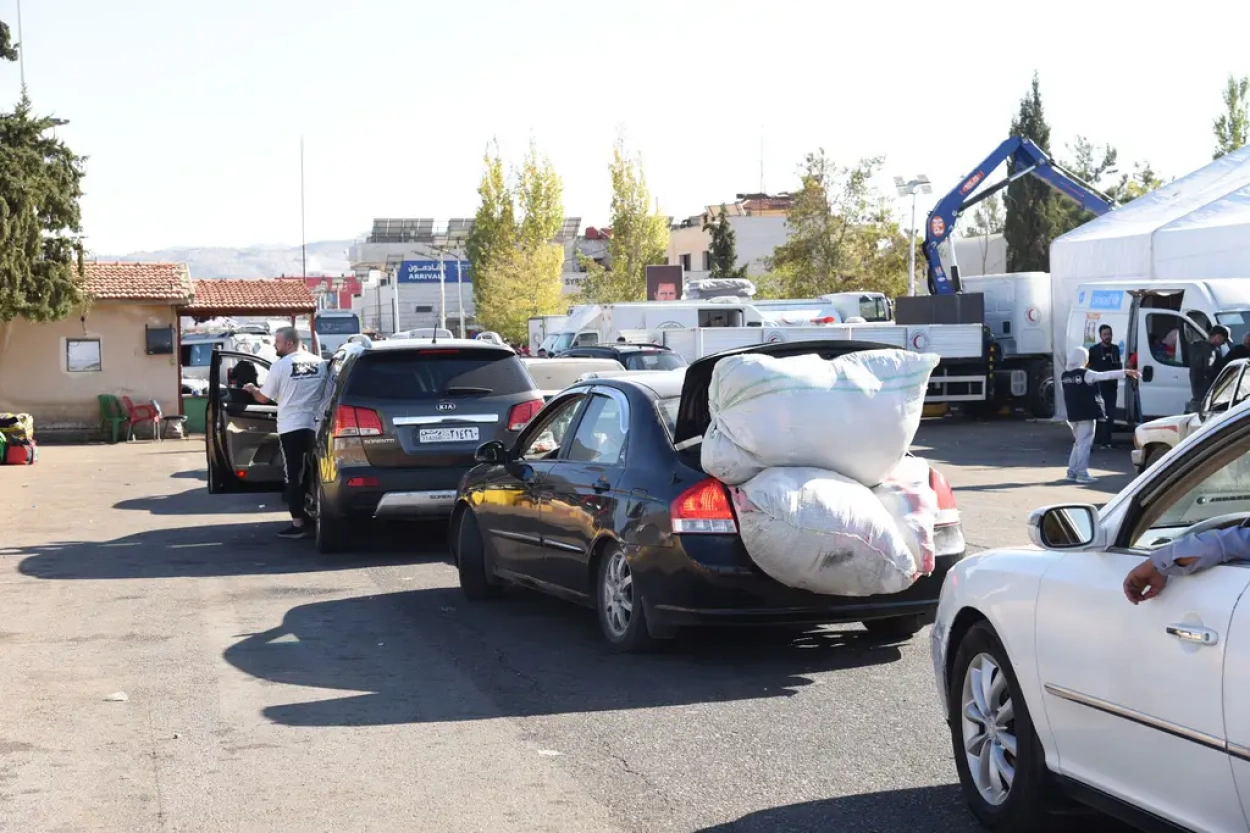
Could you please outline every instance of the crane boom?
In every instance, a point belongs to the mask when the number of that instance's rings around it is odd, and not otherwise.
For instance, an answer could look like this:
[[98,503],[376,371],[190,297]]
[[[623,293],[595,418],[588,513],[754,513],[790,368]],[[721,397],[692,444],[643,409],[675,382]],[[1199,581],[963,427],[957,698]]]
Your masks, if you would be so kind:
[[[949,193],[940,200],[928,216],[923,247],[929,270],[929,289],[931,294],[953,294],[960,291],[957,275],[948,275],[940,260],[938,248],[953,232],[958,217],[969,208],[998,192],[1020,177],[1032,174],[1096,215],[1103,215],[1115,207],[1114,201],[1053,162],[1048,155],[1031,140],[1023,137],[1011,137],[1002,143]],[[1013,168],[1009,177],[975,194],[977,189],[996,168],[1009,159]]]

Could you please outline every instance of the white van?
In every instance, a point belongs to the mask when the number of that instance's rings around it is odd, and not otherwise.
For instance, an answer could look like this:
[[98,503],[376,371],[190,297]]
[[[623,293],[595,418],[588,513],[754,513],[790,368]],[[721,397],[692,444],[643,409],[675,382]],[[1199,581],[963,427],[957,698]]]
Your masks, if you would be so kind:
[[1069,313],[1063,353],[1056,352],[1056,367],[1073,346],[1090,347],[1099,340],[1098,330],[1105,324],[1113,328],[1113,343],[1118,345],[1126,363],[1135,354],[1141,377],[1139,384],[1140,414],[1122,385],[1116,408],[1118,420],[1136,422],[1183,413],[1192,397],[1188,371],[1191,345],[1207,338],[1210,328],[1218,323],[1230,329],[1232,345],[1238,343],[1250,328],[1250,281],[1242,278],[1162,282],[1146,285],[1139,281],[1117,281],[1086,283],[1078,287],[1075,302]]
[[[361,326],[359,316],[351,310],[325,309],[315,312],[314,325],[321,355],[326,358],[330,358],[347,342],[348,338],[361,332]],[[306,345],[307,349],[311,349],[311,345]]]

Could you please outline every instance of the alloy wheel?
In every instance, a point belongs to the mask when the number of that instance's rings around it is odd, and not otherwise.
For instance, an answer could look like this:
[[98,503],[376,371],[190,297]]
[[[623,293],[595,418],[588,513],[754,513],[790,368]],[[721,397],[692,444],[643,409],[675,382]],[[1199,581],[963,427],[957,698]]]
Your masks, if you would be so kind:
[[623,637],[628,631],[632,619],[634,599],[632,574],[624,553],[617,549],[609,557],[609,562],[604,573],[604,578],[601,590],[604,618],[607,625],[615,637]]
[[971,778],[982,799],[994,806],[1000,805],[1008,798],[1015,775],[1017,760],[1017,742],[1014,711],[1008,678],[991,654],[979,653],[968,665],[962,686],[961,735]]

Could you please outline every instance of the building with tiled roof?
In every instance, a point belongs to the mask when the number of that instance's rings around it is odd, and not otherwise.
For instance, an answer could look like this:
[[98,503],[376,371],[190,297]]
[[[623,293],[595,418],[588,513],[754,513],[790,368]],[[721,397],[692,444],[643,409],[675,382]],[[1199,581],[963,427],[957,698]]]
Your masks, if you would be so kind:
[[92,261],[84,264],[84,288],[87,295],[95,300],[162,301],[187,303],[192,297],[192,283],[187,265],[182,263],[102,262]]
[[303,315],[315,312],[317,303],[307,285],[302,280],[232,280],[217,279],[192,281],[193,300],[181,308],[182,314],[196,318],[209,318],[223,316]]

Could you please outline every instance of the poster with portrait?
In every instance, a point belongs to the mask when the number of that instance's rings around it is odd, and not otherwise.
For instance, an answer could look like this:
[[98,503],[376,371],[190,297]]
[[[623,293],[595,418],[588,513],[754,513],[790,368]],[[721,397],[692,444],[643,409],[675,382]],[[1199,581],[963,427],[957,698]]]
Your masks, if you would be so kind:
[[680,300],[683,288],[683,268],[679,265],[654,265],[646,267],[647,295],[647,301],[673,301]]

